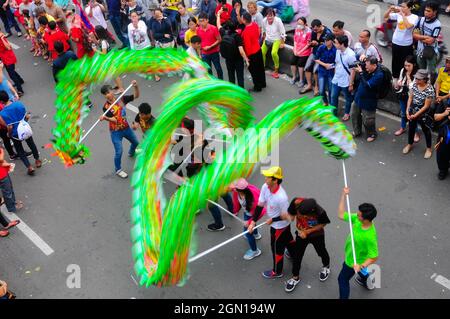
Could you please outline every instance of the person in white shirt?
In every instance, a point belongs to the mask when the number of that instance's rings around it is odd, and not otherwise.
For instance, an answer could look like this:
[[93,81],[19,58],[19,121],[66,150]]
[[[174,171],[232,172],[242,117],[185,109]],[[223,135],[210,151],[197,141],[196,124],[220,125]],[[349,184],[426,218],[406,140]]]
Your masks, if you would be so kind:
[[332,31],[336,38],[343,35],[347,36],[348,40],[348,47],[352,49],[354,48],[353,38],[350,32],[349,31],[344,29],[345,22],[338,20],[334,22]]
[[130,48],[134,50],[142,50],[150,47],[151,43],[147,32],[147,27],[144,21],[140,20],[139,16],[137,12],[133,11],[130,15],[131,22],[128,26],[128,35],[130,43]]
[[278,79],[279,75],[278,71],[280,62],[278,52],[280,48],[284,48],[284,43],[286,36],[286,32],[283,23],[280,18],[275,16],[275,11],[271,8],[267,9],[267,14],[263,21],[263,38],[262,53],[265,66],[266,62],[266,57],[269,47],[271,47],[271,54],[274,64],[274,71],[272,74],[272,78]]
[[370,41],[371,34],[369,30],[363,30],[359,35],[359,42],[356,42],[354,47],[354,51],[358,59],[363,63],[368,56],[372,56],[376,57],[379,63],[382,63],[382,58],[380,53],[377,47],[372,43]]
[[201,59],[200,53],[201,47],[201,38],[198,36],[196,35],[191,38],[190,45],[187,50],[186,50],[189,55]]
[[419,19],[417,15],[410,13],[414,5],[413,1],[401,3],[400,7],[392,6],[388,9],[384,15],[385,21],[390,20],[396,21],[397,25],[393,35],[392,42],[392,73],[395,84],[395,79],[398,79],[406,57],[414,54],[413,43],[413,30]]
[[94,0],[90,0],[88,4],[85,9],[86,15],[87,15],[89,20],[94,27],[98,25],[102,26],[105,29],[107,29],[107,24],[104,16],[104,12],[106,12],[106,11],[105,7]]
[[257,206],[253,215],[252,221],[249,225],[248,230],[251,235],[257,222],[265,205],[267,215],[269,219],[266,224],[271,225],[270,231],[271,235],[271,246],[273,258],[273,268],[262,273],[263,277],[270,279],[283,277],[283,262],[285,249],[287,248],[291,256],[295,256],[294,245],[295,242],[291,233],[290,224],[290,220],[282,220],[282,215],[286,214],[289,206],[288,197],[285,191],[280,184],[282,183],[283,176],[281,167],[274,166],[267,170],[263,170],[262,173],[265,177],[265,184],[262,186]]
[[260,34],[262,34],[263,23],[264,19],[263,15],[259,12],[257,6],[256,1],[255,1],[252,0],[247,3],[247,11],[251,14],[252,18],[252,22],[256,22],[260,29]]
[[352,92],[354,88],[352,82],[354,78],[354,70],[349,66],[356,62],[356,56],[353,50],[348,47],[348,40],[347,36],[343,35],[335,38],[335,45],[337,49],[335,63],[335,73],[332,82],[331,104],[335,107],[334,113],[337,115],[339,96],[342,91],[345,97],[345,113],[342,120],[347,122],[350,118],[351,105],[353,101],[353,97]]

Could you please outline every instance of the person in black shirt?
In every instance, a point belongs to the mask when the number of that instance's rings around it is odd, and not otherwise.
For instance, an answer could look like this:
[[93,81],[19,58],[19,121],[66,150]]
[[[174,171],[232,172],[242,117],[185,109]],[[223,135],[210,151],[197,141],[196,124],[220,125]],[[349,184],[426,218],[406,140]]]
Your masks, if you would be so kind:
[[60,71],[64,69],[69,61],[72,60],[77,60],[77,56],[70,50],[66,52],[64,52],[64,46],[62,42],[60,41],[55,41],[54,46],[56,53],[57,51],[58,57],[53,62],[52,71],[54,79],[56,83],[58,82],[57,75]]
[[244,88],[244,58],[246,58],[243,46],[243,41],[240,35],[236,31],[236,24],[230,20],[226,21],[222,27],[220,20],[220,14],[222,13],[222,9],[220,9],[217,14],[217,27],[219,30],[222,40],[220,44],[220,52],[222,56],[225,60],[228,73],[229,82],[235,84],[237,76],[237,82],[240,87]]
[[437,105],[436,110],[434,115],[434,119],[437,123],[439,130],[436,148],[436,154],[438,169],[439,169],[438,178],[439,180],[443,180],[447,177],[450,164],[450,104],[446,103],[441,103]]
[[146,104],[145,102],[140,104],[138,108],[139,112],[136,116],[134,121],[132,125],[133,130],[136,130],[139,126],[144,134],[153,126],[153,125],[155,121],[155,117],[151,114],[152,110],[151,106],[147,103]]
[[302,261],[306,248],[309,244],[313,245],[317,253],[322,260],[323,267],[319,275],[319,281],[325,281],[329,277],[330,271],[329,266],[330,262],[330,258],[325,245],[325,235],[324,228],[330,221],[325,210],[312,198],[303,198],[297,197],[292,200],[288,209],[288,216],[283,216],[284,219],[296,220],[297,231],[296,232],[295,253],[293,257],[293,277],[286,282],[285,291],[289,292],[293,291],[300,280],[299,273]]

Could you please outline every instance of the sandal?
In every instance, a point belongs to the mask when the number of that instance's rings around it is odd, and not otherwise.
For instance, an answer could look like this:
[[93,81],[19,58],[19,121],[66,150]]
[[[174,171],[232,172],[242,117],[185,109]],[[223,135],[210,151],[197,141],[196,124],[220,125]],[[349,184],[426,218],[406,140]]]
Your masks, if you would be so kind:
[[342,121],[348,121],[350,119],[350,115],[348,114],[344,114],[343,118],[342,116]]
[[20,222],[20,220],[14,220],[10,222],[5,228],[5,230],[7,230],[19,224]]
[[414,139],[414,143],[418,143],[420,140],[420,134],[416,133],[415,132]]
[[303,94],[304,94],[308,92],[312,91],[312,88],[305,87],[307,88],[304,88],[298,93]]
[[162,79],[158,76],[156,75],[155,75],[155,81],[158,82]]
[[375,135],[371,135],[373,136],[369,136],[367,139],[367,143],[368,141],[369,143],[375,141],[376,137]]
[[23,202],[19,201],[16,201],[15,208],[16,206],[16,210],[19,210],[23,208],[24,206]]
[[7,230],[0,230],[0,237],[7,237],[9,235],[9,231]]
[[405,133],[406,131],[406,129],[402,128],[401,128],[394,133],[395,136],[399,136]]

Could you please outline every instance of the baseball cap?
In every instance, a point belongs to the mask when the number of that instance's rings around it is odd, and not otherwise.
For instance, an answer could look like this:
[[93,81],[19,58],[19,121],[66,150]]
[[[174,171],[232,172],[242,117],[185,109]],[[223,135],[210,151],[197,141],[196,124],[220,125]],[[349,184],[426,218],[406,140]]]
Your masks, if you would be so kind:
[[235,182],[234,185],[237,190],[243,190],[247,188],[248,186],[248,182],[243,178],[241,178]]
[[275,166],[273,167],[272,167],[267,170],[262,170],[262,174],[267,177],[273,177],[278,179],[282,179],[283,178],[282,169],[281,167]]
[[416,72],[415,77],[415,79],[424,80],[424,79],[428,79],[429,77],[428,71],[424,69],[420,69]]

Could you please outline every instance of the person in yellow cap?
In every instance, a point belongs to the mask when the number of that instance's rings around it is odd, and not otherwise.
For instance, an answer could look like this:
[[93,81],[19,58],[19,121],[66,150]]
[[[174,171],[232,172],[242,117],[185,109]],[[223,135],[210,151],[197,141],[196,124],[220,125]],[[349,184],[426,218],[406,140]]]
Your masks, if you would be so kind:
[[269,219],[266,224],[271,225],[270,231],[271,237],[271,247],[273,258],[273,268],[262,272],[262,277],[270,279],[282,277],[284,253],[286,247],[291,255],[294,255],[294,246],[295,242],[292,236],[290,228],[290,221],[281,219],[282,214],[287,214],[289,204],[287,195],[285,191],[281,186],[283,175],[281,167],[275,166],[267,170],[263,170],[262,173],[265,177],[265,184],[262,186],[257,206],[251,222],[248,228],[251,235],[258,219],[261,214],[264,207],[266,208]]

